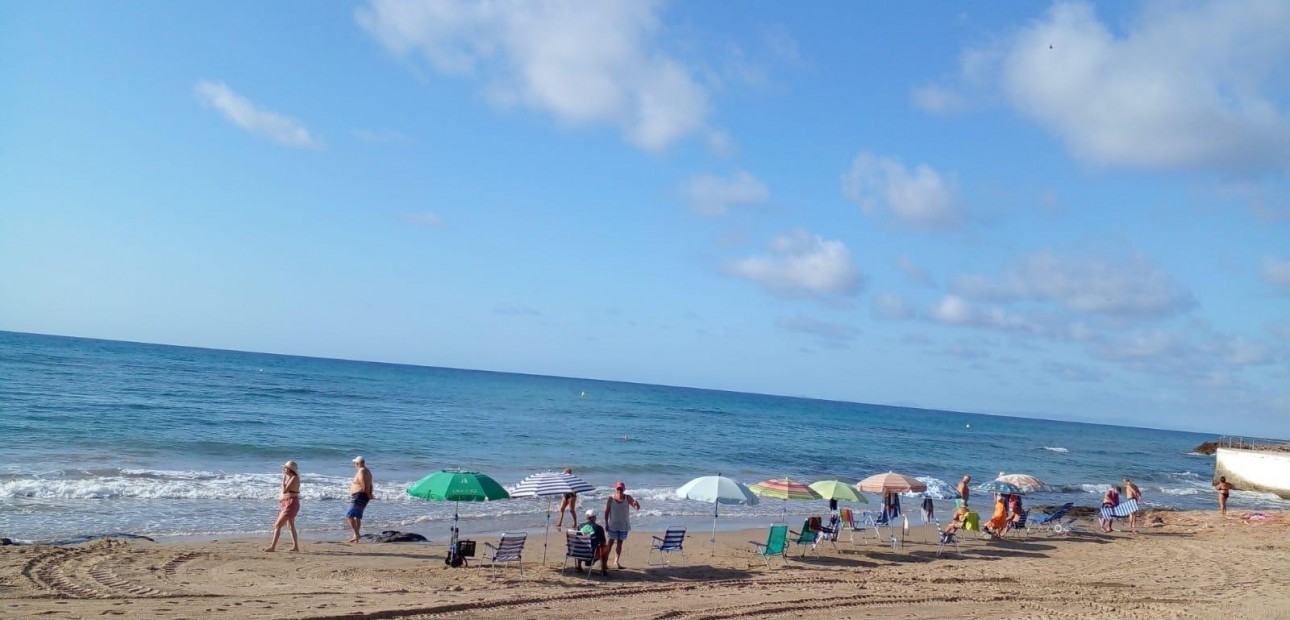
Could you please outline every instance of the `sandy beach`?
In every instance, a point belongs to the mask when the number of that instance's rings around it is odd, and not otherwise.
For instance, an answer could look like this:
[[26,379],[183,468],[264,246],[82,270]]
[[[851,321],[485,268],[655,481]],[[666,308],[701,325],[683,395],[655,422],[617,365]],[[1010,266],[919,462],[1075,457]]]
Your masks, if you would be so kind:
[[495,581],[481,560],[464,569],[445,568],[443,545],[359,544],[306,541],[300,553],[262,553],[263,539],[157,543],[104,540],[73,547],[5,547],[0,553],[0,617],[91,618],[119,615],[137,618],[221,617],[242,618],[428,618],[437,616],[544,618],[586,617],[613,608],[614,618],[732,618],[737,617],[860,618],[877,617],[946,618],[1026,617],[1051,618],[1290,617],[1290,513],[1272,513],[1267,521],[1221,520],[1216,512],[1166,512],[1146,515],[1163,519],[1138,534],[1102,534],[1091,521],[1082,521],[1083,532],[1060,536],[1037,535],[1010,540],[984,540],[969,532],[961,537],[962,557],[936,554],[935,534],[927,527],[915,527],[898,551],[873,541],[850,543],[844,533],[837,550],[825,545],[801,558],[796,548],[786,563],[774,560],[770,569],[749,551],[748,541],[765,539],[765,530],[721,532],[713,555],[707,531],[690,531],[685,561],[675,558],[671,567],[645,566],[650,534],[634,531],[624,558],[624,567],[605,578],[559,572],[564,538],[553,534],[546,567],[541,566],[542,535],[529,538],[523,581],[513,565],[503,569]]

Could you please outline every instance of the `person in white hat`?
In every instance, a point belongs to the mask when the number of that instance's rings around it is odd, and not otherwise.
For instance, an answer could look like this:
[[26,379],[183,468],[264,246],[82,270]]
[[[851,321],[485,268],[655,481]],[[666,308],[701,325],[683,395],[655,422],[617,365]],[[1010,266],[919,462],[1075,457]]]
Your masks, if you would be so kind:
[[352,461],[357,470],[349,488],[351,503],[346,515],[347,521],[353,531],[353,537],[347,542],[354,543],[359,543],[362,518],[366,506],[373,497],[373,485],[371,471],[366,467],[364,456],[357,456]]
[[275,550],[283,527],[288,526],[292,541],[291,551],[299,551],[297,532],[294,523],[300,509],[300,479],[296,462],[288,460],[283,466],[283,477],[279,501],[280,511],[275,521],[271,544],[263,550],[271,553]]
[[[607,564],[609,549],[605,529],[596,522],[597,516],[595,510],[587,510],[585,514],[586,523],[578,530],[589,538],[593,549],[593,561],[587,568],[588,573],[592,570],[596,561],[601,562],[601,575],[608,575]],[[579,562],[579,570],[581,570],[581,562]]]

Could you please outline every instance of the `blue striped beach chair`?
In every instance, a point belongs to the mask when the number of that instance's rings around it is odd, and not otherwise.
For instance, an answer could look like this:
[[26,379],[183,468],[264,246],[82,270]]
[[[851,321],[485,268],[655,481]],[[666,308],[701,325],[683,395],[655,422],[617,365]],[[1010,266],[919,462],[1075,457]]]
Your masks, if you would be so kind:
[[1136,499],[1129,499],[1121,502],[1116,507],[1104,507],[1100,509],[1100,513],[1101,519],[1111,521],[1125,518],[1141,509]]

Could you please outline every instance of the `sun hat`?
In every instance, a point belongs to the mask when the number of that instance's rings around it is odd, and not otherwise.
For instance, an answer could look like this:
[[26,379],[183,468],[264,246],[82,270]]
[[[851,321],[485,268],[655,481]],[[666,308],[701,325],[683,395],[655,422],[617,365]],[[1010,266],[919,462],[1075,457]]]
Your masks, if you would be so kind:
[[360,455],[361,456],[357,456],[351,461],[354,463],[365,463],[365,461],[364,457]]
[[596,514],[594,510],[588,510],[584,513],[587,518],[595,518]]
[[625,489],[626,487],[625,483],[622,481],[618,481],[615,485],[615,489]]
[[292,460],[289,460],[282,466],[286,469],[294,473],[298,473],[298,467],[296,462]]

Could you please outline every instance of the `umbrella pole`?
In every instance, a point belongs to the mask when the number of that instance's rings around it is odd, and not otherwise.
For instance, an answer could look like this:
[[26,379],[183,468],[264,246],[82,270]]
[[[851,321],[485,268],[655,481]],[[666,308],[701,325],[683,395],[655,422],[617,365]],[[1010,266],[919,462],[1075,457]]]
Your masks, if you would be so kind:
[[544,532],[543,566],[546,566],[547,551],[549,532],[550,525],[551,499],[549,496],[548,500],[548,504],[546,512],[546,524]]
[[711,541],[712,547],[712,555],[715,556],[715,532],[717,524],[718,515],[719,511],[719,504],[717,500],[714,500],[714,517],[712,535]]

